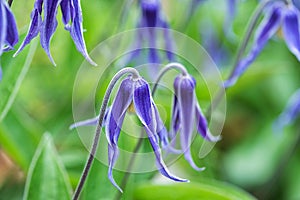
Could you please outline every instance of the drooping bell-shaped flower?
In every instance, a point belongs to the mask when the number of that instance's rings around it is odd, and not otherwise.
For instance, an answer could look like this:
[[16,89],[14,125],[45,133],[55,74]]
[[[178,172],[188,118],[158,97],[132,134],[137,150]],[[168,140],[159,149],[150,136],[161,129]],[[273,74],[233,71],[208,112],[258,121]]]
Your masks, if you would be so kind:
[[170,137],[175,138],[176,133],[179,132],[181,149],[184,153],[185,158],[195,170],[202,170],[205,168],[199,168],[194,162],[191,153],[190,149],[194,127],[195,125],[197,128],[197,132],[205,139],[209,141],[215,142],[220,140],[220,136],[213,136],[210,132],[206,118],[202,112],[196,97],[195,91],[196,81],[192,76],[188,75],[180,75],[175,78],[174,85],[175,94],[173,103],[172,118],[170,130]]
[[[88,54],[87,51],[83,35],[82,17],[82,13],[80,4],[80,0],[35,0],[34,8],[31,14],[31,21],[28,32],[23,42],[18,50],[15,55],[16,55],[40,33],[40,39],[41,45],[45,51],[52,63],[55,64],[50,52],[50,42],[53,35],[56,29],[58,24],[56,19],[57,15],[58,7],[60,6],[62,13],[62,20],[65,26],[65,29],[70,32],[72,38],[78,51],[85,57],[87,61],[93,65],[97,65],[91,59]],[[44,15],[42,19],[42,14]]]
[[[13,48],[17,43],[19,38],[18,35],[17,27],[15,19],[13,14],[10,8],[5,0],[0,0],[0,56],[6,51],[12,50]],[[2,78],[2,70],[0,65],[0,81]]]
[[[108,177],[115,187],[122,191],[114,179],[112,173],[113,168],[117,160],[119,154],[118,141],[125,116],[131,105],[133,105],[135,112],[142,124],[147,134],[150,143],[155,155],[157,167],[161,174],[175,181],[184,182],[189,181],[177,177],[171,174],[168,170],[163,160],[160,148],[160,143],[163,147],[167,145],[167,131],[160,117],[159,113],[151,95],[149,85],[143,78],[134,78],[130,76],[122,81],[112,105],[108,110],[105,119],[106,135],[108,142],[108,162],[109,166],[108,173]],[[70,127],[75,127],[83,125],[87,125],[96,124],[98,120],[96,118],[76,123]]]
[[[162,11],[161,4],[160,0],[141,0],[139,4],[140,12],[141,10],[140,18],[137,25],[137,36],[134,42],[133,46],[134,50],[125,62],[126,63],[130,62],[134,60],[137,60],[139,55],[147,48],[147,58],[149,63],[161,63],[161,60],[166,58],[169,62],[174,60],[174,54],[172,53],[174,50],[174,44],[172,36],[169,29],[169,25]],[[165,57],[162,57],[160,52],[157,46],[157,42],[160,36],[163,38],[165,49]]]
[[232,75],[224,84],[225,87],[229,87],[235,84],[237,80],[245,71],[249,66],[257,57],[271,37],[277,32],[280,27],[282,27],[283,34],[286,44],[289,49],[296,57],[300,62],[300,11],[296,8],[292,2],[290,2],[287,4],[281,1],[275,1],[268,3],[270,4],[266,12],[267,12],[264,18],[257,29],[253,43],[252,47],[247,55],[239,61]]

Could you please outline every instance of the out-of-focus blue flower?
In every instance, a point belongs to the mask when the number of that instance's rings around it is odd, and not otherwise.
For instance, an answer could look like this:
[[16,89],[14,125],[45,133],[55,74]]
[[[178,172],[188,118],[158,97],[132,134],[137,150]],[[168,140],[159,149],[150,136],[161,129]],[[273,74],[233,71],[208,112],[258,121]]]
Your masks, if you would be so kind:
[[[0,0],[0,56],[1,56],[3,52],[7,51],[12,50],[14,46],[15,46],[19,39],[18,34],[16,22],[13,14],[10,8],[5,0]],[[2,78],[2,70],[0,65],[0,81]]]
[[180,75],[176,77],[174,83],[174,87],[175,93],[173,105],[171,126],[170,135],[171,138],[174,138],[176,133],[179,131],[180,137],[180,142],[181,148],[184,153],[185,158],[195,170],[202,170],[205,168],[199,168],[194,162],[191,155],[190,149],[192,137],[194,126],[196,123],[197,131],[204,139],[214,142],[220,140],[220,136],[213,136],[209,130],[207,121],[205,117],[202,112],[196,97],[195,91],[196,81],[192,76],[188,75]]
[[[50,42],[53,35],[56,29],[58,24],[56,19],[58,7],[60,6],[62,13],[62,20],[65,26],[65,29],[69,31],[77,49],[92,65],[97,65],[91,59],[88,54],[87,51],[83,36],[82,15],[80,4],[80,0],[35,0],[34,8],[31,14],[31,21],[28,32],[23,42],[18,50],[15,55],[16,55],[40,33],[40,40],[41,44],[48,56],[52,63],[55,64],[50,52]],[[42,13],[45,14],[42,20]]]
[[281,24],[282,28],[283,34],[286,44],[289,49],[297,58],[300,62],[300,11],[295,7],[293,3],[286,4],[281,1],[276,1],[272,2],[268,8],[267,13],[257,30],[252,47],[247,56],[240,60],[232,75],[224,84],[225,87],[229,87],[236,83],[237,80],[244,72],[255,59],[262,50],[268,41],[278,30]]
[[[175,181],[184,182],[189,181],[177,177],[171,174],[166,167],[162,158],[160,147],[160,143],[164,146],[167,142],[167,131],[159,115],[159,113],[152,98],[148,83],[142,78],[135,79],[130,76],[122,81],[112,105],[110,109],[108,109],[107,116],[105,120],[106,131],[106,135],[108,142],[108,162],[109,166],[108,173],[108,177],[115,187],[122,191],[113,178],[112,171],[119,154],[118,144],[117,144],[125,115],[130,106],[133,104],[136,114],[143,125],[155,155],[157,166],[161,174]],[[98,120],[96,118],[77,123],[72,127],[83,125],[87,125],[96,124]]]
[[[164,16],[162,11],[161,6],[160,0],[141,0],[139,5],[141,10],[141,16],[137,26],[138,30],[137,31],[137,36],[135,41],[134,46],[135,51],[131,53],[127,62],[131,62],[132,60],[136,59],[143,50],[143,43],[146,42],[148,43],[147,47],[149,47],[148,56],[148,61],[151,63],[160,63],[161,59],[159,55],[159,51],[156,49],[158,38],[158,33],[162,32],[165,44],[166,54],[166,58],[170,61],[174,61],[174,54],[171,52],[174,50],[174,46],[171,34],[169,30],[169,25]],[[159,31],[154,28],[162,28],[164,29]]]
[[289,124],[293,123],[300,114],[300,89],[298,89],[291,97],[287,104],[286,108],[284,110],[275,121],[274,124],[274,130],[277,132],[281,132],[285,126],[289,125]]

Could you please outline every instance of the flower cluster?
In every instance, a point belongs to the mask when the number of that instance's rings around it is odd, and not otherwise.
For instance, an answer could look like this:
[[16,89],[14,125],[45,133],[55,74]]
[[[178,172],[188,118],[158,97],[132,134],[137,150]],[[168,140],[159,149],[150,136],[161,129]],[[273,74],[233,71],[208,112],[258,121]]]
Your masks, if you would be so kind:
[[[111,106],[106,111],[105,118],[102,125],[106,127],[106,136],[108,143],[108,162],[109,166],[108,173],[108,177],[115,187],[122,191],[114,179],[112,173],[113,168],[119,155],[118,141],[126,113],[133,107],[135,112],[143,126],[155,155],[157,167],[161,174],[174,181],[185,182],[189,180],[179,178],[171,174],[168,170],[163,160],[161,149],[165,150],[170,153],[184,153],[185,158],[196,171],[204,170],[204,168],[199,168],[194,162],[190,150],[194,126],[196,125],[198,133],[205,139],[212,142],[216,142],[220,140],[220,136],[213,136],[209,130],[207,121],[200,107],[195,94],[196,81],[191,75],[184,73],[175,78],[174,83],[174,91],[175,93],[173,102],[172,119],[170,131],[168,131],[162,121],[150,91],[149,84],[143,78],[130,76],[124,79],[119,87],[118,91]],[[79,126],[94,125],[98,125],[98,117],[91,119],[76,123],[70,126],[70,128],[75,128]],[[177,143],[176,138],[180,138],[181,149],[178,151],[174,145]],[[177,133],[181,137],[176,137]]]
[[[47,54],[52,63],[55,64],[50,52],[50,41],[56,29],[58,24],[56,19],[58,7],[60,6],[62,13],[62,20],[64,24],[67,31],[69,31],[77,49],[92,65],[96,65],[89,56],[87,52],[86,47],[83,36],[82,13],[80,4],[80,0],[35,0],[34,8],[31,14],[31,21],[28,32],[23,42],[18,50],[15,55],[16,55],[40,33],[40,41],[43,48]],[[42,20],[42,14],[44,15]]]

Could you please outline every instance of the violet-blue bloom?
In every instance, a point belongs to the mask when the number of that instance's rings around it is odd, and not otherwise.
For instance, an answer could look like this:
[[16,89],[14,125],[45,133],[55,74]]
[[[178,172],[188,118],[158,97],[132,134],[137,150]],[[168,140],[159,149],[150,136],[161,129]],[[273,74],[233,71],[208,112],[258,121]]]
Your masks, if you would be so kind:
[[[16,22],[13,14],[10,8],[5,0],[0,0],[0,56],[1,56],[3,52],[7,51],[12,50],[14,46],[15,46],[19,39],[18,34]],[[0,81],[2,78],[2,70],[0,65]]]
[[[58,24],[56,19],[58,7],[60,6],[62,13],[62,20],[65,26],[65,29],[70,32],[72,38],[78,51],[85,57],[87,61],[93,65],[96,65],[88,55],[86,47],[83,36],[82,13],[80,4],[80,0],[35,0],[34,8],[31,14],[31,21],[28,32],[23,42],[18,50],[15,55],[15,56],[40,33],[40,39],[41,45],[44,49],[52,63],[55,64],[50,52],[50,42],[53,35],[56,29]],[[44,16],[42,20],[42,13],[44,13]]]
[[164,16],[162,11],[161,6],[160,0],[140,0],[141,17],[137,26],[138,30],[137,31],[137,37],[134,46],[135,51],[131,53],[131,54],[127,62],[130,62],[138,57],[141,52],[143,48],[143,43],[146,41],[148,44],[149,49],[148,54],[148,59],[150,63],[160,63],[161,59],[159,55],[159,51],[156,49],[158,37],[158,31],[154,28],[163,28],[162,33],[165,43],[166,54],[166,58],[170,61],[174,61],[174,55],[172,52],[174,49],[174,45],[173,41],[172,36],[169,30],[169,25]]
[[171,174],[166,167],[162,158],[159,143],[161,139],[159,134],[164,127],[161,120],[156,107],[152,98],[148,83],[144,79],[140,78],[136,79],[130,77],[123,80],[118,91],[107,119],[106,130],[107,138],[109,145],[108,153],[109,155],[109,170],[108,174],[109,178],[114,185],[121,191],[118,185],[116,184],[112,175],[112,170],[115,163],[118,157],[119,152],[117,143],[123,122],[126,112],[131,104],[133,104],[136,113],[139,119],[143,125],[146,132],[151,145],[154,151],[157,166],[161,174],[175,181],[186,182],[187,180],[179,178]]
[[198,133],[205,139],[212,142],[216,142],[220,140],[220,136],[213,136],[210,132],[208,126],[207,120],[202,112],[196,97],[195,91],[196,81],[192,76],[188,75],[180,75],[175,78],[174,85],[175,94],[173,104],[170,138],[175,138],[175,135],[178,131],[180,135],[180,142],[181,148],[184,153],[185,158],[195,170],[202,170],[205,168],[199,168],[194,162],[191,153],[190,149],[193,131],[196,124]]
[[274,130],[277,132],[281,132],[284,127],[294,122],[300,114],[300,89],[298,89],[291,97],[288,102],[286,107],[284,110],[275,121],[274,124]]
[[266,15],[263,20],[260,24],[257,30],[252,47],[247,56],[239,61],[231,77],[226,81],[225,80],[224,86],[227,87],[234,85],[239,77],[241,76],[262,50],[268,41],[278,30],[281,26],[286,44],[289,49],[296,57],[300,62],[300,12],[291,1],[288,5],[280,1],[269,2],[269,5]]
[[[119,137],[125,115],[130,106],[133,104],[136,114],[143,125],[155,155],[157,167],[161,174],[175,181],[186,182],[189,180],[179,178],[171,174],[166,167],[161,155],[160,144],[164,147],[168,145],[167,131],[161,119],[156,106],[152,98],[148,83],[142,78],[135,79],[130,76],[122,81],[112,105],[109,109],[107,109],[105,120],[106,131],[106,135],[108,142],[108,161],[109,163],[108,176],[110,180],[117,189],[122,190],[115,181],[112,174],[112,171],[119,155],[118,142]],[[73,124],[70,128],[86,125],[96,125],[98,121],[97,117],[92,119]]]

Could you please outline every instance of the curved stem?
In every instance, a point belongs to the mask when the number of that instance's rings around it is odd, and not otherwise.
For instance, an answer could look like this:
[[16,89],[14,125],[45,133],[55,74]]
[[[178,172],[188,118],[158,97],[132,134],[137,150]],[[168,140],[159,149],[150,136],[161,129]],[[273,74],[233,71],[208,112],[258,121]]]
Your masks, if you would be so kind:
[[186,69],[183,65],[179,63],[173,62],[174,63],[170,63],[165,66],[160,72],[153,86],[152,92],[152,96],[154,96],[156,90],[159,82],[166,72],[172,69],[177,69],[181,71],[182,75],[186,76],[187,74],[188,76],[188,73]]
[[[241,44],[238,49],[237,55],[234,61],[233,68],[227,80],[231,79],[232,78],[240,60],[245,52],[247,46],[253,33],[256,26],[259,20],[259,18],[262,12],[267,5],[274,0],[266,0],[261,3],[258,6],[251,17],[244,36],[242,40]],[[226,91],[228,87],[221,87],[214,98],[213,99],[205,114],[207,119],[210,119],[213,106],[215,105],[217,106],[220,102],[225,94]]]
[[133,68],[124,68],[117,72],[111,80],[106,91],[100,110],[99,114],[99,118],[95,134],[93,141],[92,148],[85,166],[83,172],[73,196],[73,200],[77,200],[78,199],[89,172],[94,159],[94,156],[97,150],[99,140],[102,127],[102,124],[109,99],[112,91],[116,83],[121,77],[127,73],[131,73],[133,76],[133,78],[138,78],[139,74],[137,70]]

